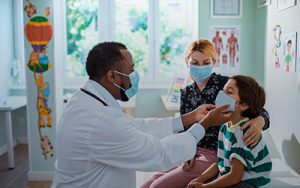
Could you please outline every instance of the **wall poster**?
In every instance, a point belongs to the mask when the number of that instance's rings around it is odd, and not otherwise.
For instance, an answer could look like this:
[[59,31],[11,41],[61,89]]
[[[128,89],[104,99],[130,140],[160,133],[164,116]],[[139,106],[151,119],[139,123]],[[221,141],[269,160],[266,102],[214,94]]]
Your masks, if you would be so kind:
[[218,73],[222,72],[223,73],[239,73],[240,71],[240,26],[212,26],[210,27],[209,36],[209,40],[211,41],[215,48],[217,54],[216,55],[216,62],[214,67],[214,71]]

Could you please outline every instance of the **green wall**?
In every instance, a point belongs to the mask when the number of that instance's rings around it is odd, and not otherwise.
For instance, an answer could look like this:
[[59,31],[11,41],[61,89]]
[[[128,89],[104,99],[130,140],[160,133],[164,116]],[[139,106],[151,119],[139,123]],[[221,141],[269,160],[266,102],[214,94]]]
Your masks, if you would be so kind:
[[257,9],[257,1],[251,0],[242,0],[242,17],[240,18],[229,19],[211,18],[211,1],[207,0],[199,0],[199,38],[209,38],[209,27],[212,25],[239,25],[241,30],[240,41],[240,58],[241,66],[240,73],[252,76],[256,78],[260,83],[263,83],[263,59],[264,61],[263,52],[264,36],[265,36],[263,28],[265,23],[265,8]]
[[255,43],[254,50],[254,60],[253,65],[254,71],[252,75],[262,84],[265,85],[264,81],[265,81],[264,77],[265,71],[265,63],[264,65],[265,59],[266,36],[267,14],[267,7],[263,7],[261,8],[255,8],[255,16],[254,35],[254,39]]

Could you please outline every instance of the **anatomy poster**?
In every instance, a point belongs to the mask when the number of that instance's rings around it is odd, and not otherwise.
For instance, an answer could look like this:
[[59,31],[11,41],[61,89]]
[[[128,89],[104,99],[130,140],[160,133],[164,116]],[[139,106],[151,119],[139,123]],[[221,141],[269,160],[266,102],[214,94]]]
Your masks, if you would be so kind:
[[296,70],[296,62],[297,58],[296,56],[297,36],[297,32],[291,32],[293,33],[288,33],[283,35],[282,52],[282,67],[285,72],[295,72]]
[[216,62],[214,67],[214,71],[218,73],[222,72],[223,73],[239,73],[240,71],[240,27],[238,26],[212,26],[210,27],[209,36],[209,40],[211,41],[215,48],[216,52]]

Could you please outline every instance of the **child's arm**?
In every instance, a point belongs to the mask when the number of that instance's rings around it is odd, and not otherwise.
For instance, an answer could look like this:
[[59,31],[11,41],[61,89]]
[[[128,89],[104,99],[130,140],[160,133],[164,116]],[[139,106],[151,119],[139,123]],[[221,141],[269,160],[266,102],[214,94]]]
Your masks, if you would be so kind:
[[245,167],[238,159],[234,158],[233,158],[231,162],[231,171],[226,174],[219,177],[215,180],[213,181],[203,185],[203,187],[208,188],[227,187],[234,185],[240,182],[242,178],[244,173]]
[[216,162],[214,163],[209,167],[200,175],[196,178],[194,179],[189,183],[187,187],[190,188],[195,188],[199,187],[199,184],[203,185],[203,183],[217,176],[219,172],[219,170]]
[[216,162],[214,163],[209,167],[199,176],[198,175],[197,181],[200,182],[204,183],[205,182],[217,176],[219,172],[219,170]]

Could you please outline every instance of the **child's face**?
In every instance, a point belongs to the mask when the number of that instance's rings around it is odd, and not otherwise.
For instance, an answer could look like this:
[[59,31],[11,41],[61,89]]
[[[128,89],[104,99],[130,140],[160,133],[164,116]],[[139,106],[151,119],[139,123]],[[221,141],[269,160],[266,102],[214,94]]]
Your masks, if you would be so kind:
[[236,86],[236,81],[232,79],[229,79],[227,83],[225,85],[223,89],[225,93],[229,96],[233,98],[237,101],[241,100],[240,99],[239,95],[238,94],[239,91],[237,87]]
[[236,81],[233,79],[229,79],[225,85],[223,89],[224,93],[225,93],[229,96],[231,97],[236,101],[235,104],[234,110],[237,111],[241,110],[242,111],[246,110],[249,107],[244,103],[240,103],[239,89],[238,89],[236,85]]

